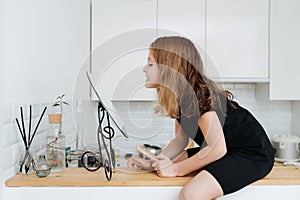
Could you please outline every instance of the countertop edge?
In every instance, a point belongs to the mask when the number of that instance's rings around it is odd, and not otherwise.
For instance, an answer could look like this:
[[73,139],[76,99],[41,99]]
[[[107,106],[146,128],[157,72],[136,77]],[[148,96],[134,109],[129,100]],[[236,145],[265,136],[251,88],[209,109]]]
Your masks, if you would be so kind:
[[[96,172],[89,172],[82,168],[66,168],[64,172],[51,174],[47,177],[43,178],[39,178],[33,174],[28,175],[18,174],[5,181],[5,185],[8,187],[137,187],[141,186],[156,187],[154,186],[167,187],[182,186],[194,177],[194,173],[183,177],[163,178],[157,176],[155,172],[141,173],[123,173],[118,171],[114,172],[113,176],[111,181],[106,180],[103,170],[100,170]],[[264,178],[253,183],[251,185],[255,186],[278,185],[300,185],[300,168],[293,166],[274,166],[271,172]]]

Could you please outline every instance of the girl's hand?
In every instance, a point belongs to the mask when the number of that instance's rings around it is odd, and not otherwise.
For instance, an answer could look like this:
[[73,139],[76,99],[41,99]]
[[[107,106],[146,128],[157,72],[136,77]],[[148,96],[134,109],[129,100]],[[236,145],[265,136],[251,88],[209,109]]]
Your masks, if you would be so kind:
[[175,165],[168,157],[161,154],[160,155],[156,157],[160,160],[158,161],[153,162],[152,166],[157,172],[158,176],[163,177],[174,177],[178,174],[176,174]]
[[152,164],[155,161],[151,160],[148,160],[140,158],[138,158],[133,156],[128,159],[128,163],[127,163],[129,168],[137,167],[138,168],[150,171],[154,171],[154,167],[153,169]]

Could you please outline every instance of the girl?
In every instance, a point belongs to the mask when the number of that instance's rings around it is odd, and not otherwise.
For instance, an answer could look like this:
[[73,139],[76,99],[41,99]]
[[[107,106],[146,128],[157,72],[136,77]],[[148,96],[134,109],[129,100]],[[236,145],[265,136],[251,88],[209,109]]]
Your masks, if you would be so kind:
[[[197,175],[183,187],[179,194],[179,200],[210,200],[234,192],[267,175],[273,166],[275,152],[263,128],[250,112],[234,101],[231,92],[218,88],[216,84],[204,75],[202,62],[199,52],[190,40],[180,37],[162,37],[157,39],[151,44],[147,64],[144,68],[147,88],[157,88],[158,102],[161,106],[159,112],[175,119],[175,136],[157,157],[160,161],[145,160],[133,157],[128,161],[129,167],[136,166],[143,169],[155,170],[160,177],[168,177],[183,176],[197,170]],[[190,137],[199,147],[185,150]]]

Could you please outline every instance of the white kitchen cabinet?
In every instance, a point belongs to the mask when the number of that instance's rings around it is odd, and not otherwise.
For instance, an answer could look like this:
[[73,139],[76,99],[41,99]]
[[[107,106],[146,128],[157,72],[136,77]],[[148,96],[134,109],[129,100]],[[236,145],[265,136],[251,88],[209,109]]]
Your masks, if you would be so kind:
[[270,3],[270,69],[270,99],[275,100],[300,100],[300,94],[299,89],[300,81],[299,77],[300,71],[299,48],[300,44],[300,21],[299,23],[300,15],[300,1],[296,0],[271,0]]
[[[142,67],[146,64],[149,44],[158,36],[175,35],[181,35],[189,38],[195,42],[200,50],[204,49],[205,41],[205,0],[198,1],[194,0],[188,2],[181,0],[166,0],[160,1],[150,0],[146,1],[138,0],[116,0],[110,1],[98,0],[93,2],[92,21],[93,33],[92,37],[93,53],[92,69],[98,82],[97,86],[101,94],[105,101],[116,100],[156,100],[156,91],[144,88],[145,77],[142,71]],[[106,48],[105,53],[105,59],[103,57],[102,48]]]
[[92,57],[92,72],[96,80],[98,90],[104,101],[109,102],[112,100],[148,100],[155,99],[155,90],[147,89],[144,87],[145,81],[145,76],[142,69],[147,62],[148,50],[149,44],[156,38],[156,14],[157,0],[94,0],[92,3],[92,48],[93,52]]
[[1,37],[2,59],[1,66],[3,74],[3,97],[6,103],[21,103],[52,102],[60,94],[65,93],[71,99],[74,88],[74,83],[82,63],[89,53],[89,17],[90,13],[89,4],[89,0],[33,0],[29,1],[17,0],[1,0]]
[[172,36],[177,35],[186,37],[192,40],[196,44],[202,55],[205,48],[205,9],[206,3],[205,5],[206,0],[191,0],[187,1],[181,0],[158,0],[158,11],[157,15],[158,29],[158,36]]
[[250,81],[259,82],[266,82],[269,80],[268,61],[268,16],[269,0],[209,0],[207,2],[206,47],[208,56],[206,60],[206,71],[210,78],[217,80],[239,82],[246,82]]
[[93,51],[92,60],[92,71],[97,79],[97,86],[104,99],[111,100],[155,100],[155,91],[144,88],[144,75],[141,69],[146,62],[149,44],[158,36],[179,35],[189,38],[197,45],[202,56],[208,76],[216,80],[235,82],[269,82],[268,46],[269,20],[269,0],[229,0],[225,1],[219,0],[192,0],[188,1],[178,0],[114,0],[110,1],[100,0],[93,0],[92,5],[92,47]]

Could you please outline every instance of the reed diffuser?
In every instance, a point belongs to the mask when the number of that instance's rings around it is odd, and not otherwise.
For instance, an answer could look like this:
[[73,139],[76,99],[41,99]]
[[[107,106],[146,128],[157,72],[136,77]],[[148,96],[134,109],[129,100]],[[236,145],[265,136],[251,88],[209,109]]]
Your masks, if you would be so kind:
[[16,118],[16,122],[23,142],[24,143],[25,151],[21,156],[19,163],[19,173],[22,173],[27,174],[31,173],[34,165],[34,160],[33,162],[32,156],[30,152],[30,148],[33,140],[36,134],[38,128],[43,117],[45,112],[46,112],[47,107],[45,107],[32,134],[31,135],[32,117],[32,107],[30,104],[29,119],[28,132],[26,133],[24,118],[23,112],[23,108],[21,107],[20,106],[21,120],[21,125],[19,122],[18,118]]

